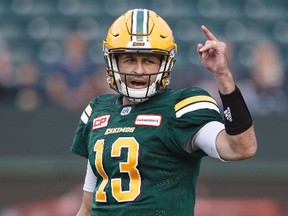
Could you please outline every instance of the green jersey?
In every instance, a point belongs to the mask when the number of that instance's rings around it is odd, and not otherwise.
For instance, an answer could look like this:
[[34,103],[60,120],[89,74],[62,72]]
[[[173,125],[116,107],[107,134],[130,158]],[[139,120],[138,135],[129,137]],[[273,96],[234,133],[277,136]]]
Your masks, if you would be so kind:
[[121,101],[123,96],[110,94],[101,95],[92,100],[83,113],[74,137],[71,151],[84,157],[88,158],[93,171],[97,178],[96,186],[94,190],[91,215],[103,216],[124,215],[141,216],[145,215],[158,216],[174,215],[181,216],[194,215],[195,195],[195,188],[199,172],[201,158],[206,154],[200,150],[196,151],[187,151],[187,144],[202,127],[209,122],[214,121],[222,122],[222,118],[215,100],[205,91],[199,88],[189,88],[181,90],[174,90],[168,89],[144,102],[137,104],[123,106]]

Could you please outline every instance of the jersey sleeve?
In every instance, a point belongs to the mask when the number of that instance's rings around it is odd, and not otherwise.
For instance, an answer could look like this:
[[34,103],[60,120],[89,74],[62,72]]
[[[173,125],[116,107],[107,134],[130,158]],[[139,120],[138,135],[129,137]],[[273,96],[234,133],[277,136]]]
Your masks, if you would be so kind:
[[[169,125],[170,125],[169,130],[170,138],[174,146],[180,151],[184,151],[186,143],[191,140],[200,129],[205,125],[210,122],[215,121],[223,123],[223,120],[217,102],[209,94],[209,93],[199,88],[193,88],[185,90],[180,94],[175,103],[173,108],[174,114],[174,118],[170,120]],[[203,151],[200,150],[191,154],[203,156],[207,155]],[[209,136],[209,134],[206,135]]]
[[75,133],[73,141],[71,146],[70,151],[83,157],[88,158],[88,144],[87,137],[89,133],[89,119],[92,113],[92,103],[90,103],[85,109],[82,114]]

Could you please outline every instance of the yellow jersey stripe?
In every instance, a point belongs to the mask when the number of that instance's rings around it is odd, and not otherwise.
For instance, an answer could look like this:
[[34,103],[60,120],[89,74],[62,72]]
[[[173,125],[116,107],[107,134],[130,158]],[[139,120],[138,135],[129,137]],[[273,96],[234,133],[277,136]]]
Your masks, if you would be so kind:
[[176,112],[186,106],[193,103],[202,102],[207,101],[212,103],[216,105],[217,105],[217,103],[212,97],[204,95],[200,96],[193,96],[185,99],[177,103],[174,108]]
[[214,110],[220,113],[220,111],[217,105],[213,103],[209,102],[199,102],[197,103],[191,104],[176,112],[176,118],[178,118],[185,114],[189,112],[192,112],[196,110],[203,109],[209,109]]

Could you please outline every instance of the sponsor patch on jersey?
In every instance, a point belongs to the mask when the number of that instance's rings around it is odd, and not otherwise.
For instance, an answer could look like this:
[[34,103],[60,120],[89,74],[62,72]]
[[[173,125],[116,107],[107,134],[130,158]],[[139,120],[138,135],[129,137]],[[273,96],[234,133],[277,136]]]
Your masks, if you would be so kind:
[[135,125],[146,126],[152,126],[157,127],[161,125],[162,120],[162,116],[161,115],[149,114],[151,115],[144,114],[141,114],[137,115],[134,125],[135,123]]
[[93,119],[93,128],[92,128],[93,130],[101,128],[107,127],[110,116],[111,115],[104,115]]

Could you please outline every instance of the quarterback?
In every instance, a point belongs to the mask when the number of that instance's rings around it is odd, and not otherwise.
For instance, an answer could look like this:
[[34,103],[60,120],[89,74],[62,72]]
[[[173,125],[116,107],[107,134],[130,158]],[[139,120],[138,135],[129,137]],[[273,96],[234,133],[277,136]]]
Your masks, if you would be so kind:
[[82,113],[71,148],[72,152],[88,159],[82,203],[77,215],[108,216],[194,216],[195,190],[200,167],[201,159],[205,156],[215,157],[221,161],[232,161],[248,159],[256,154],[257,145],[251,116],[240,91],[236,85],[228,66],[226,44],[218,39],[204,26],[200,27],[206,39],[205,43],[198,44],[197,52],[203,65],[213,75],[218,88],[224,111],[223,116],[217,103],[205,90],[195,87],[178,90],[168,89],[171,77],[171,71],[175,62],[177,46],[174,40],[173,33],[167,23],[153,11],[145,9],[136,9],[128,11],[115,20],[109,29],[107,36],[103,44],[103,52],[107,65],[107,83],[119,94],[107,94],[99,95],[89,103]]

